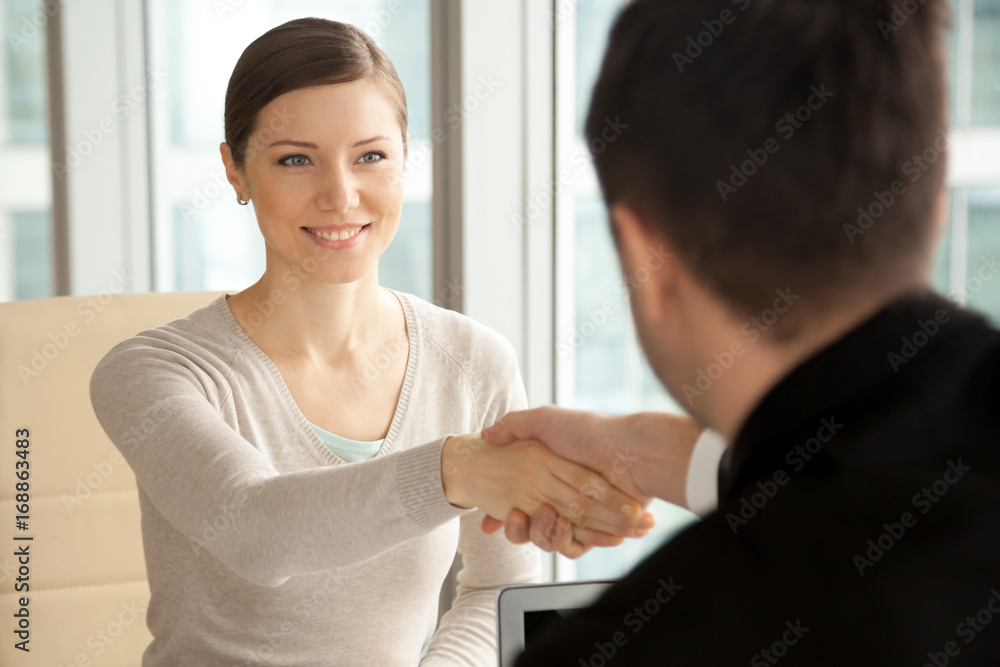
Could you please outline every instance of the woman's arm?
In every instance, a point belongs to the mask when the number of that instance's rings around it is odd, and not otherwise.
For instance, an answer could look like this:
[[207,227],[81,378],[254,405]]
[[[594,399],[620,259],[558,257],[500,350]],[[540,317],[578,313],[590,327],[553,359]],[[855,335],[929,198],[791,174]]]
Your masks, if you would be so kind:
[[532,545],[512,545],[500,533],[490,536],[479,530],[484,515],[481,511],[462,516],[458,550],[462,555],[463,566],[458,575],[457,595],[451,608],[443,617],[421,667],[445,667],[495,665],[497,660],[497,636],[496,599],[499,589],[503,586],[538,582],[540,574],[540,552]]
[[261,586],[278,586],[292,576],[361,563],[464,513],[447,502],[440,483],[441,440],[349,466],[325,466],[280,474],[268,458],[222,419],[194,375],[182,366],[152,362],[131,363],[119,356],[98,366],[91,382],[91,397],[98,419],[133,470],[139,485],[169,524],[248,581]]
[[[464,513],[446,499],[441,478],[442,439],[350,466],[324,466],[280,474],[266,454],[245,439],[219,415],[218,406],[229,398],[212,396],[213,388],[179,351],[124,348],[113,353],[100,364],[92,377],[91,392],[95,411],[104,429],[129,463],[144,493],[173,527],[245,579],[260,586],[278,586],[292,576],[362,563],[408,540],[421,535]],[[551,474],[535,483],[565,492],[565,482]],[[531,461],[520,461],[524,468],[510,479],[529,478]],[[483,454],[493,456],[507,448],[481,447]],[[510,503],[531,515],[538,506]],[[239,417],[252,422],[258,415],[248,414]],[[507,460],[516,464],[517,454],[512,451]],[[290,428],[287,437],[299,437]]]
[[[513,545],[499,535],[488,536],[478,528],[486,515],[480,511],[462,517],[457,551],[462,555],[462,568],[458,575],[457,594],[452,606],[442,618],[421,667],[474,667],[497,664],[497,636],[496,599],[498,591],[503,586],[537,582],[540,576],[540,552],[532,545]],[[493,378],[493,391],[485,403],[480,421],[485,425],[492,424],[509,411],[523,409],[528,404],[513,350],[506,344],[505,349],[492,364],[489,376]],[[488,444],[483,450],[493,449]]]

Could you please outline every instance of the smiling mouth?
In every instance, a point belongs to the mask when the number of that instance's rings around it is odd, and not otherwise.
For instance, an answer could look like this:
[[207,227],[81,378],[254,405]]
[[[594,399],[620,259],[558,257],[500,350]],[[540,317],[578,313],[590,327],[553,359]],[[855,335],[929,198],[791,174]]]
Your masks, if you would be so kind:
[[368,225],[358,227],[348,228],[340,230],[334,230],[328,231],[316,230],[309,228],[304,228],[310,233],[322,239],[330,241],[347,240],[355,236]]

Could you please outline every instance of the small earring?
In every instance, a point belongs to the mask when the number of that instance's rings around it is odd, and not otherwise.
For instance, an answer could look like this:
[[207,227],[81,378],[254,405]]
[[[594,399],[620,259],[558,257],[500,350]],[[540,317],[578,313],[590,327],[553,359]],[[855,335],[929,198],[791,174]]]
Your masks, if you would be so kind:
[[237,194],[237,200],[238,204],[242,206],[246,206],[249,202],[249,199],[245,200],[244,201],[238,193]]

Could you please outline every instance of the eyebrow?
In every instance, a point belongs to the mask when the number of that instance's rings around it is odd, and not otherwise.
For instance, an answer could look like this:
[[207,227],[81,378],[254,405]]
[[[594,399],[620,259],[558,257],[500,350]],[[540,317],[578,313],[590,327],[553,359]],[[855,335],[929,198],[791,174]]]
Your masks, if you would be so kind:
[[311,143],[292,140],[280,140],[272,143],[268,146],[269,148],[280,145],[289,145],[299,147],[318,149],[318,145]]
[[357,142],[353,147],[357,147],[361,146],[378,141],[382,140],[386,141],[390,141],[390,138],[384,135],[379,135],[374,137]]
[[[306,148],[317,149],[319,148],[316,144],[309,142],[304,142],[292,140],[280,140],[272,143],[268,146],[271,147],[282,145],[287,145]],[[357,142],[351,147],[358,147],[382,140],[389,141],[389,137],[383,135],[379,135],[374,137]]]

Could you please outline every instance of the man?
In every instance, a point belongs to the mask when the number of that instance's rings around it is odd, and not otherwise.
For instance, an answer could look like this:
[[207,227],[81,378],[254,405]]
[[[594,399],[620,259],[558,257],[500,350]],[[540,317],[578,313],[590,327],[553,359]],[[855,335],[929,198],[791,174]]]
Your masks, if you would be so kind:
[[[521,657],[518,666],[585,665],[1000,664],[1000,335],[978,317],[927,291],[928,270],[943,213],[946,137],[943,43],[946,2],[932,0],[894,5],[888,0],[635,0],[624,9],[613,30],[586,123],[623,270],[630,275],[653,248],[674,258],[630,294],[639,339],[659,379],[694,417],[730,443],[719,469],[718,508],[649,557],[595,603],[559,624]],[[559,453],[606,473],[607,481],[636,497],[656,495],[683,503],[696,428],[681,418],[647,414],[619,419],[548,408],[510,415],[484,436],[496,445],[518,438],[539,438]],[[568,549],[570,530],[537,530],[555,517],[536,515],[533,536]],[[619,118],[629,129],[612,143],[597,143],[606,118]],[[524,516],[510,517],[507,534],[523,540]]]

